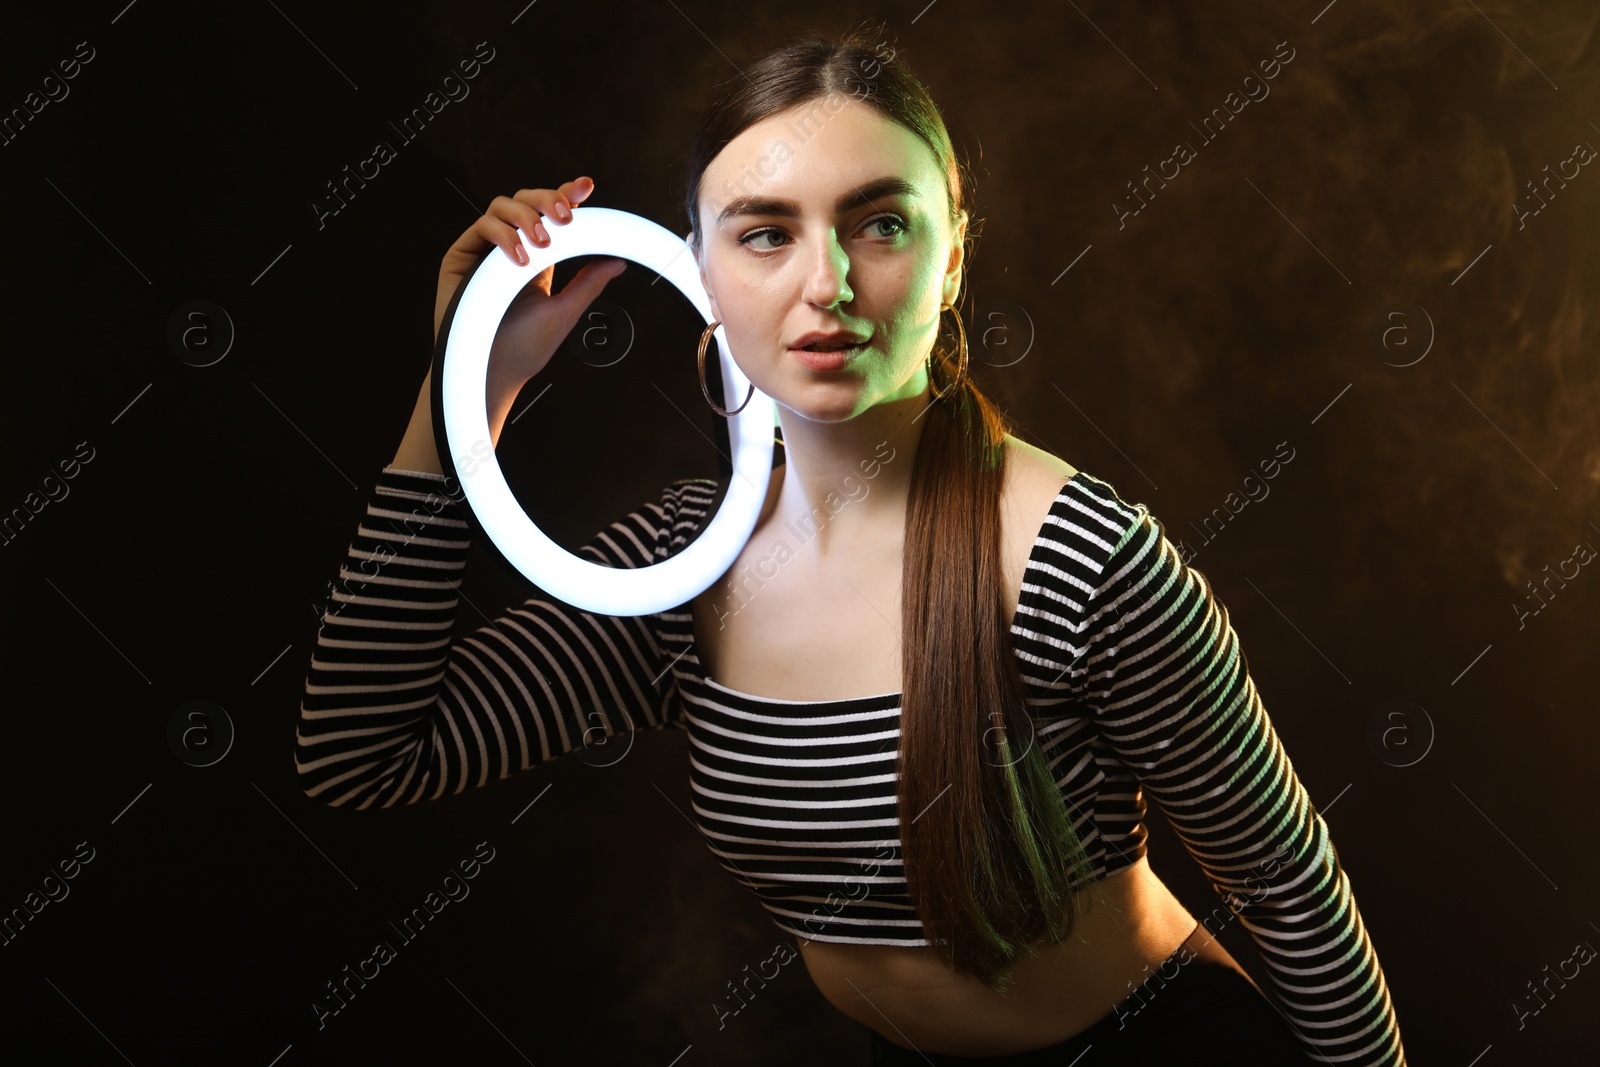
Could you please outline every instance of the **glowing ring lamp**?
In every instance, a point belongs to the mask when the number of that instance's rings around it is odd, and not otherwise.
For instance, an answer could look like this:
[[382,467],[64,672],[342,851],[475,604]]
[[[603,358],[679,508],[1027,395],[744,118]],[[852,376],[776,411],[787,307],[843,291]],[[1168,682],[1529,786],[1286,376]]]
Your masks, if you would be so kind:
[[[771,477],[775,404],[758,389],[729,424],[734,473],[720,507],[700,535],[681,552],[660,563],[638,568],[610,568],[570,553],[537,528],[513,495],[492,449],[473,447],[490,441],[486,400],[487,371],[493,338],[511,302],[538,273],[557,262],[583,255],[613,256],[638,262],[674,284],[710,325],[714,314],[687,241],[646,218],[617,209],[579,206],[567,224],[547,224],[550,244],[542,248],[516,230],[530,262],[517,265],[497,247],[490,250],[458,289],[441,323],[432,376],[432,416],[444,473],[458,480],[473,515],[506,562],[544,591],[581,610],[619,617],[657,613],[687,603],[725,574],[755,529]],[[737,408],[751,385],[733,360],[721,326],[714,332],[721,361],[725,410]],[[456,454],[475,458],[464,474],[453,462]]]

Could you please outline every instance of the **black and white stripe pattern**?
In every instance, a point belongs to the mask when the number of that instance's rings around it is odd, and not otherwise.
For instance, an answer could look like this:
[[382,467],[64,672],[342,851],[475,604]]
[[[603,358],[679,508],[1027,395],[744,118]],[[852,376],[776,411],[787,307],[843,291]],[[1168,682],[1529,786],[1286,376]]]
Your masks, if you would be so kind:
[[[321,626],[307,677],[296,744],[296,765],[307,794],[336,806],[364,808],[433,799],[504,777],[618,732],[665,726],[676,708],[651,618],[594,615],[536,596],[452,644],[460,584],[472,535],[470,509],[442,496],[443,476],[384,468],[350,547]],[[652,551],[670,528],[659,505],[650,504],[611,526],[580,550],[587,559],[612,566],[637,566],[640,553]]]
[[[674,726],[687,730],[695,820],[718,862],[757,895],[778,927],[805,940],[912,946],[928,943],[905,894],[895,798],[900,693],[821,703],[785,701],[738,693],[707,679],[695,651],[689,607],[638,618],[598,616],[537,596],[452,643],[458,593],[472,532],[470,511],[439,496],[443,477],[385,467],[348,554],[310,663],[295,756],[307,794],[338,806],[408,804],[483,785],[621,731]],[[1185,565],[1145,506],[1122,502],[1110,485],[1082,472],[1063,485],[1034,544],[1010,638],[1037,718],[1035,743],[1045,752],[1098,878],[1126,869],[1146,853],[1146,793],[1158,806],[1260,949],[1284,1011],[1317,1061],[1362,1067],[1404,1063],[1388,989],[1336,853],[1265,713],[1226,611],[1200,572]],[[684,479],[598,535],[581,552],[608,566],[636,567],[660,561],[687,546],[708,517],[718,486],[708,479]]]

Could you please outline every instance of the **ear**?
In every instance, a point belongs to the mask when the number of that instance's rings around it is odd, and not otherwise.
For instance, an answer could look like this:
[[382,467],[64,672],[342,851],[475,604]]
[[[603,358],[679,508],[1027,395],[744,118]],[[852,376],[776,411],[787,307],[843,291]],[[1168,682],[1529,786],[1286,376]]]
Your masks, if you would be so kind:
[[943,280],[942,303],[947,305],[954,304],[960,293],[964,260],[965,242],[969,218],[967,210],[961,210],[953,236],[950,254]]

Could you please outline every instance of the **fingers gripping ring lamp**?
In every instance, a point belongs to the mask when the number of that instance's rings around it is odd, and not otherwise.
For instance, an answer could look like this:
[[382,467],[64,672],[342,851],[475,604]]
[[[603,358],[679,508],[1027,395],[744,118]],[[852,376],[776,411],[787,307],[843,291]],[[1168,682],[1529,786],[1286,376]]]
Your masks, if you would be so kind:
[[[573,606],[598,614],[634,616],[664,611],[689,601],[726,573],[754,530],[771,476],[775,406],[771,398],[756,391],[733,360],[685,240],[646,218],[616,209],[579,206],[567,224],[549,228],[549,247],[539,247],[517,231],[530,262],[521,266],[491,249],[460,286],[444,316],[435,348],[431,405],[443,472],[458,482],[477,522],[506,561],[543,591]],[[509,305],[533,276],[555,263],[581,255],[610,255],[640,263],[676,286],[717,333],[725,401],[734,415],[728,422],[734,472],[721,505],[701,534],[681,552],[662,562],[639,568],[608,568],[567,551],[538,529],[516,500],[502,473],[490,443],[486,398],[487,376],[492,341]],[[744,404],[730,407],[743,391]]]

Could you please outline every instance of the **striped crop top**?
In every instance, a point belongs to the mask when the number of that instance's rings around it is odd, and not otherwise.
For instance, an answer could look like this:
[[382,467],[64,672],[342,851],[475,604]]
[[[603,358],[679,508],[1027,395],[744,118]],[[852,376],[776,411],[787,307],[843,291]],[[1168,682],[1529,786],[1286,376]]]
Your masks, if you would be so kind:
[[[719,865],[756,895],[777,927],[799,939],[897,947],[929,944],[906,893],[899,848],[896,778],[900,693],[807,703],[737,693],[705,677],[695,649],[691,605],[635,618],[591,614],[540,595],[455,638],[459,586],[476,526],[465,501],[447,496],[443,476],[385,467],[379,475],[324,612],[307,674],[294,758],[305,794],[329,804],[363,809],[435,799],[501,779],[625,731],[674,727],[686,731],[694,821]],[[1034,715],[1034,730],[1098,880],[1131,867],[1146,852],[1146,797],[1154,800],[1225,903],[1204,921],[1212,931],[1237,916],[1264,957],[1278,1000],[1311,1057],[1349,1067],[1404,1064],[1397,1022],[1380,965],[1333,844],[1266,715],[1227,612],[1202,574],[1185,563],[1145,505],[1125,503],[1108,483],[1080,471],[1062,486],[1032,547],[1010,636]],[[717,482],[683,478],[582,546],[578,554],[604,566],[639,567],[666,559],[694,540],[718,496]]]

